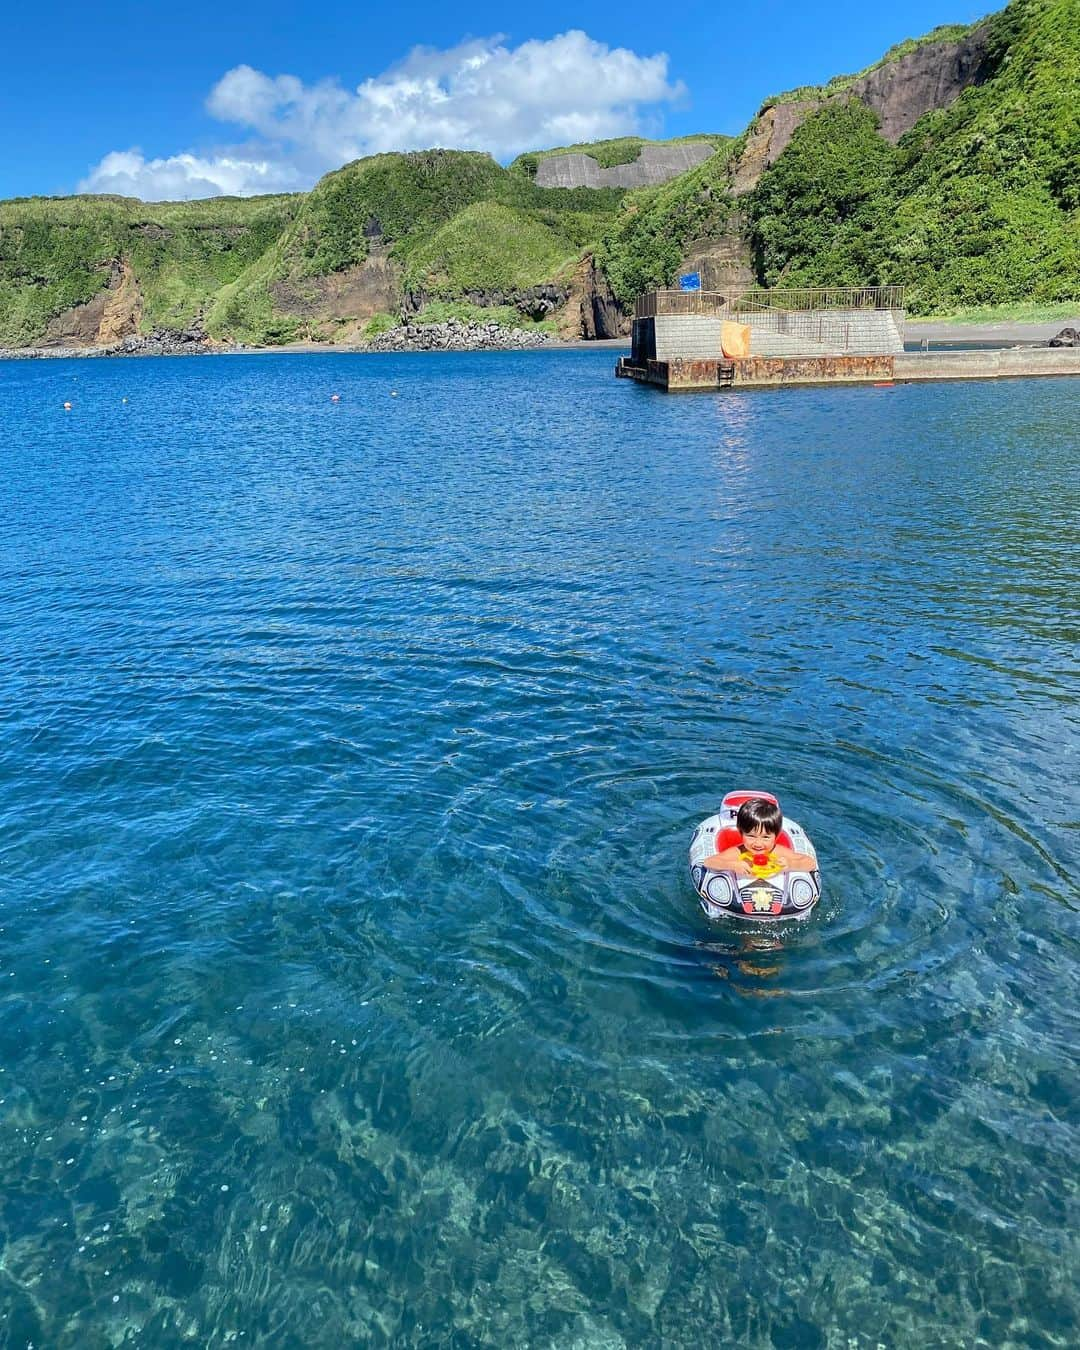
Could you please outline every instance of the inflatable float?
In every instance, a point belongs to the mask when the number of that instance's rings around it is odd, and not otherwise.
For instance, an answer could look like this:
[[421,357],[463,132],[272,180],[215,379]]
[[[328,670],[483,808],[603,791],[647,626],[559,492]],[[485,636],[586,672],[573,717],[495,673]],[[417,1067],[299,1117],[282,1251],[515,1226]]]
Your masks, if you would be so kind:
[[[739,875],[732,871],[716,871],[703,866],[705,859],[741,842],[735,823],[739,807],[748,800],[759,797],[775,804],[778,800],[770,793],[754,791],[732,791],[725,796],[719,812],[699,824],[691,839],[689,859],[692,880],[704,912],[711,918],[726,917],[765,921],[807,917],[820,897],[820,872],[783,869],[763,854],[750,875]],[[776,843],[816,858],[816,852],[808,836],[798,823],[785,816]]]

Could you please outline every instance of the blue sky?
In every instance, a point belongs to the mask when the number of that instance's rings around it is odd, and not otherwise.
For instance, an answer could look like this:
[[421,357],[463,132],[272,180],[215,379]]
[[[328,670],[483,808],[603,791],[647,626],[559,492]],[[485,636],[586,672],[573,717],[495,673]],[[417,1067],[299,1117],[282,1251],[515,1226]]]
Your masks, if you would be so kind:
[[865,67],[894,43],[943,23],[970,21],[989,11],[966,0],[913,0],[903,8],[842,0],[824,7],[777,0],[728,7],[691,0],[672,8],[553,1],[537,7],[478,2],[466,8],[427,0],[401,8],[330,2],[309,10],[274,0],[248,4],[73,3],[16,2],[5,21],[0,57],[0,196],[117,190],[150,199],[305,188],[326,170],[360,154],[438,144],[490,150],[504,161],[523,149],[638,131],[655,136],[741,131],[767,94]]

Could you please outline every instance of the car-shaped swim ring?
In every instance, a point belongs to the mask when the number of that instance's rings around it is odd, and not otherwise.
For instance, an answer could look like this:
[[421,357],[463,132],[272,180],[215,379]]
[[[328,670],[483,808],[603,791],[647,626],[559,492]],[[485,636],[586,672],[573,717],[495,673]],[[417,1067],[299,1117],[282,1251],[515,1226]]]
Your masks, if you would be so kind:
[[[765,921],[807,917],[821,896],[820,871],[797,871],[781,868],[767,855],[753,855],[751,875],[741,875],[731,871],[717,871],[704,867],[704,859],[740,843],[740,836],[735,824],[739,807],[748,800],[758,797],[776,804],[777,798],[766,792],[741,790],[729,792],[724,798],[719,812],[702,821],[696,828],[691,840],[689,858],[691,877],[703,910],[711,918],[731,918]],[[785,816],[776,843],[816,858],[816,851],[806,833],[797,822]]]

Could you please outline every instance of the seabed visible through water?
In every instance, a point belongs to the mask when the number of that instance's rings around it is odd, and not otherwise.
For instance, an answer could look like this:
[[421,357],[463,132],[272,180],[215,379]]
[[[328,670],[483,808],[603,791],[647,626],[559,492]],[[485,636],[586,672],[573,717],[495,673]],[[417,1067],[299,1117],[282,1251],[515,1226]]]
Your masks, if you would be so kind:
[[[606,351],[419,357],[318,355],[0,365],[0,1346],[49,1346],[793,1347],[1068,1346],[1077,1323],[1075,1016],[1077,986],[1075,382],[1055,379],[811,388],[668,401],[612,376]],[[812,919],[762,934],[705,920],[686,874],[689,833],[731,786],[770,787],[816,841],[826,892]]]

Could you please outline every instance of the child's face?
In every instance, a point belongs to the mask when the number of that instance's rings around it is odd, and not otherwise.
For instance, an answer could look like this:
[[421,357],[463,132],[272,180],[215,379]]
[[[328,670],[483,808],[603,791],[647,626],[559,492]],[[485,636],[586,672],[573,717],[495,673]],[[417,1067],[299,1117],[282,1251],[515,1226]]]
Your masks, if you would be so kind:
[[752,853],[770,853],[775,845],[777,837],[775,833],[758,826],[754,826],[751,831],[741,834],[742,845]]

